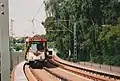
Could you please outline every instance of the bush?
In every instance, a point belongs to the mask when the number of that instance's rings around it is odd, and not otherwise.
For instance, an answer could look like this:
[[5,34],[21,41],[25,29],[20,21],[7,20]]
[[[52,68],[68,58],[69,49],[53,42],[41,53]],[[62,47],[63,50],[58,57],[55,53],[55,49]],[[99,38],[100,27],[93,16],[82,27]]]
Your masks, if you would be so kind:
[[101,56],[94,56],[96,57],[92,57],[92,62],[97,63],[103,64],[101,63],[103,63],[103,57]]
[[116,66],[120,66],[120,55],[115,55],[113,56],[106,56],[104,60],[104,64]]

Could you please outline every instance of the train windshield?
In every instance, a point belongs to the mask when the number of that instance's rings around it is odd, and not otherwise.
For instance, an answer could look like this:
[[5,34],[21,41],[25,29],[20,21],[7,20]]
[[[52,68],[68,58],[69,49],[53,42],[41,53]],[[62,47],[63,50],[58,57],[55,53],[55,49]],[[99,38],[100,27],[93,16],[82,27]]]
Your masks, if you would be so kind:
[[30,44],[29,45],[32,51],[40,50],[44,50],[45,46],[45,42],[30,42]]

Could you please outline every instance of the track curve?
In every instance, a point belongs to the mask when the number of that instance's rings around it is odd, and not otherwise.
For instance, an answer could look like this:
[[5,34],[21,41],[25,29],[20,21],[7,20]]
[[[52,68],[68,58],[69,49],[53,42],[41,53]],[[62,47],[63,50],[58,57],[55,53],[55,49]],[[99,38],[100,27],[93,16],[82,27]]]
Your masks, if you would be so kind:
[[[52,61],[55,61],[51,63],[55,63],[59,65],[60,67],[70,71],[76,74],[78,74],[85,77],[89,78],[93,80],[102,81],[119,81],[120,79],[118,79],[120,77],[118,76],[119,77],[115,76],[116,75],[111,76],[111,74],[107,74],[103,73],[88,69],[84,68],[80,68],[80,66],[79,66],[74,63],[69,62],[61,59],[59,57],[55,56]],[[68,66],[67,67],[67,68],[64,67]],[[117,80],[116,78],[117,77]]]
[[[48,60],[47,64],[41,69],[40,68],[36,69],[34,69],[30,67],[29,66],[28,64],[24,64],[24,66],[22,63],[23,67],[24,68],[17,67],[21,65],[20,64],[14,68],[11,74],[11,81],[22,81],[20,80],[15,80],[15,75],[14,77],[16,69],[21,71],[20,72],[23,72],[24,72],[24,74],[28,81],[94,81],[92,80],[99,81],[116,81],[116,80],[108,78],[105,77],[98,74],[91,73],[87,71],[82,70],[84,69],[81,70],[77,67],[74,65],[70,64],[70,62],[65,62],[67,61],[63,60],[56,56],[57,57],[55,57],[52,59]],[[24,70],[22,71],[21,70],[21,69]],[[16,76],[19,77],[19,75]],[[21,68],[19,69],[16,68]]]

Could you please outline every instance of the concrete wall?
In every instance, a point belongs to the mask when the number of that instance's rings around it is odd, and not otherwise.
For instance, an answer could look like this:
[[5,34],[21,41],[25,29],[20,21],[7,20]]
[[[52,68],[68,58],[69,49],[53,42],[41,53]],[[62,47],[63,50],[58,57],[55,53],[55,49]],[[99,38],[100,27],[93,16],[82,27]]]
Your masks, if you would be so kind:
[[[11,59],[12,64],[11,62],[12,68],[13,68],[19,63],[23,61],[24,61],[24,52],[14,52],[10,53],[12,54],[12,59],[11,57],[12,61]],[[1,67],[1,63],[0,64],[0,74],[1,77]],[[1,54],[0,55],[0,62],[1,62]],[[0,81],[1,81],[1,78],[0,76],[0,79]]]
[[[12,54],[11,52],[12,56],[11,60],[12,58],[11,62],[13,63],[11,63],[12,67],[13,70],[14,66],[23,61],[24,61],[24,52],[12,52]],[[0,63],[1,61],[1,53],[0,55]],[[1,62],[0,64],[0,71],[1,69]]]
[[12,53],[12,58],[11,63],[12,61],[12,68],[19,63],[23,61],[24,61],[24,52],[12,52],[11,55]]

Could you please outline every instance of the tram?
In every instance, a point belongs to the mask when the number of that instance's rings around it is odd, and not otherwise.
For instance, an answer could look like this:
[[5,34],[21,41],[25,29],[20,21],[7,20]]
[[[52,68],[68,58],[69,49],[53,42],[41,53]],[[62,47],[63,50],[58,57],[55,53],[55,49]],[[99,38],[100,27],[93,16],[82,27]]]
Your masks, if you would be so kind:
[[42,38],[38,35],[36,35],[32,37],[28,37],[26,40],[25,45],[25,59],[30,66],[30,67],[35,68],[43,68],[41,67],[45,66],[45,64],[46,64],[48,60],[52,58],[52,52],[47,49],[47,43],[46,39]]

